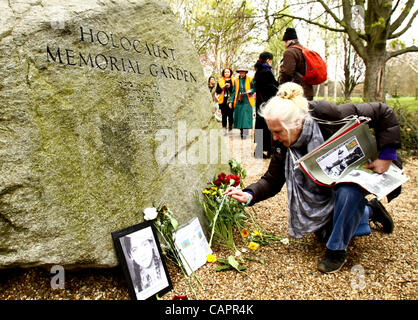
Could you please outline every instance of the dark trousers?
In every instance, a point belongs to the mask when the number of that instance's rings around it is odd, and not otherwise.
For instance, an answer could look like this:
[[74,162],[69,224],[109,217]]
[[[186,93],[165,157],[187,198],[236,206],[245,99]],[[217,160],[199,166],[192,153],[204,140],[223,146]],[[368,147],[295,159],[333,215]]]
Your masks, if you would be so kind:
[[225,128],[227,127],[227,123],[230,130],[233,126],[233,116],[234,110],[230,108],[229,109],[228,103],[224,103],[221,105],[219,105],[222,115],[222,127]]
[[258,115],[258,111],[257,109],[254,137],[254,141],[256,145],[255,150],[255,156],[257,157],[261,157],[263,156],[263,152],[267,152],[267,156],[270,156],[272,153],[272,147],[271,142],[272,138],[271,133],[265,121],[265,119]]

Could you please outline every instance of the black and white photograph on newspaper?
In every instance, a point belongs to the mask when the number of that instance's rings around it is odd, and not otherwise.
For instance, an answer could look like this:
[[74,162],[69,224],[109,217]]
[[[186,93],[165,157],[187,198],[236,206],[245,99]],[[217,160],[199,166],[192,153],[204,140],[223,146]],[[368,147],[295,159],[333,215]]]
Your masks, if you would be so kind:
[[364,153],[356,137],[354,136],[332,149],[322,156],[316,160],[318,164],[324,173],[328,176],[334,178],[338,178],[345,172],[348,167],[357,162],[365,157]]

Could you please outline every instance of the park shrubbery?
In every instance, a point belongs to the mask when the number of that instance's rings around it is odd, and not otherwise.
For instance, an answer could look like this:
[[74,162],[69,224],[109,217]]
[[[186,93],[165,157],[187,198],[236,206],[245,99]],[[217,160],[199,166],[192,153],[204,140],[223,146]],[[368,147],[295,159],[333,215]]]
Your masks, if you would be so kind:
[[399,103],[399,101],[395,101],[392,106],[395,112],[399,122],[401,131],[402,150],[406,152],[407,154],[416,156],[418,153],[418,112],[406,108]]

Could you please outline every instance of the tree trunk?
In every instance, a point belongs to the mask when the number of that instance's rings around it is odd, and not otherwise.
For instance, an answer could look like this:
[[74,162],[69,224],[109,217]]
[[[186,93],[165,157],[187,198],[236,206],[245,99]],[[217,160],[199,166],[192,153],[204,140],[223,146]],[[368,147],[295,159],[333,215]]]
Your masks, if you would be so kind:
[[383,96],[384,83],[385,75],[386,51],[379,52],[374,52],[368,55],[367,59],[365,62],[366,67],[364,84],[363,97],[365,101],[383,101],[384,97]]
[[[325,49],[325,61],[329,62],[329,42],[327,38],[327,30],[325,30],[325,41],[324,45]],[[328,100],[329,96],[328,85],[329,85],[328,81],[328,77],[324,83],[324,99],[327,100]]]
[[335,69],[334,86],[334,102],[336,105],[337,101],[337,97],[338,95],[337,90],[338,80],[337,76],[338,70],[338,59],[336,59],[335,65]]
[[329,92],[328,88],[329,86],[329,82],[327,78],[326,81],[324,83],[324,88],[323,86],[324,90],[324,99],[327,100],[328,100],[329,96]]
[[315,96],[318,97],[321,85],[322,84],[318,85],[316,89],[316,93]]
[[216,41],[214,47],[214,66],[215,74],[220,74],[220,73],[222,70],[222,66],[220,62],[220,55],[219,44],[218,46],[219,42],[220,41]]

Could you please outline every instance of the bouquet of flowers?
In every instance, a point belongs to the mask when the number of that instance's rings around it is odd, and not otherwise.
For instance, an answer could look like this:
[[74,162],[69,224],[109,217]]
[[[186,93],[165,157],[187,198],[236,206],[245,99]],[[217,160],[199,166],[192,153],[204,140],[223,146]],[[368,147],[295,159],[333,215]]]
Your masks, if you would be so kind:
[[209,182],[207,187],[202,191],[203,199],[197,198],[203,210],[209,227],[211,231],[210,235],[209,246],[211,246],[213,241],[229,248],[235,252],[236,247],[233,235],[234,228],[242,229],[245,226],[247,218],[245,207],[243,204],[223,194],[229,186],[242,186],[242,179],[247,175],[236,160],[229,160],[231,171],[235,174],[227,174],[223,172],[216,176]]
[[[204,189],[202,192],[204,198],[197,197],[205,215],[209,227],[211,231],[209,245],[210,247],[213,241],[232,250],[234,254],[225,259],[218,258],[214,255],[209,255],[206,260],[211,263],[217,262],[221,264],[215,271],[220,271],[234,269],[242,273],[246,268],[244,260],[255,261],[264,264],[265,258],[254,257],[255,252],[257,251],[260,245],[268,245],[279,242],[286,246],[289,242],[289,239],[275,235],[269,232],[259,224],[249,210],[241,203],[222,194],[230,186],[245,188],[242,180],[246,177],[246,172],[236,160],[232,159],[229,163],[232,174],[227,175],[223,172],[213,178]],[[238,250],[233,236],[235,231],[239,232],[244,243],[246,243],[242,249]],[[255,229],[251,232],[246,226],[247,224]],[[242,254],[247,252],[246,257]]]

